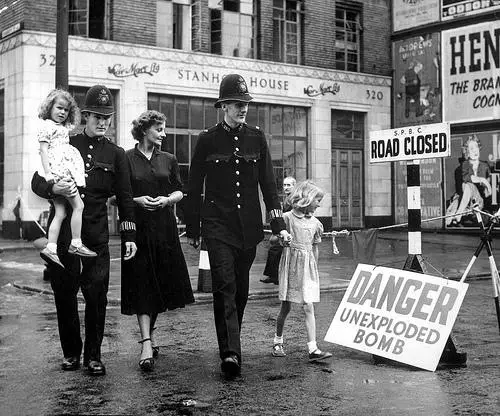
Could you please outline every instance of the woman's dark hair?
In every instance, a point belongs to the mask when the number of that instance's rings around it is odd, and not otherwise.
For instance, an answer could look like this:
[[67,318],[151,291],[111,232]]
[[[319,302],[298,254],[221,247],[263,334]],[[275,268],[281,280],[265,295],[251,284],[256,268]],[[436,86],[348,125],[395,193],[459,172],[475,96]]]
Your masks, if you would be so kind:
[[166,122],[166,117],[164,114],[154,110],[148,110],[140,114],[136,119],[132,121],[132,127],[131,132],[134,139],[140,142],[144,139],[147,130],[154,125],[161,123]]

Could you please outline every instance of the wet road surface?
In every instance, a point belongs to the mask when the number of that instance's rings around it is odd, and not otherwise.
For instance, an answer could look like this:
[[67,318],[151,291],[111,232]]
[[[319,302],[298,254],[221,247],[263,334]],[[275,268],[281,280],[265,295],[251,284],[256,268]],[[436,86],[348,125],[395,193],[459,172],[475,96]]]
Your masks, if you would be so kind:
[[243,328],[243,377],[232,382],[221,379],[211,305],[193,305],[181,310],[168,312],[160,316],[157,334],[161,350],[153,373],[145,374],[138,368],[139,338],[136,319],[122,316],[117,307],[109,308],[102,352],[108,375],[98,378],[88,376],[83,369],[73,372],[62,372],[59,367],[61,359],[56,320],[51,296],[41,294],[28,294],[7,286],[1,289],[0,352],[3,361],[0,370],[0,415],[98,414],[103,415],[429,415],[497,415],[500,408],[499,369],[500,342],[489,281],[476,281],[471,284],[454,329],[454,338],[459,347],[468,353],[468,368],[431,372],[386,365],[374,365],[370,355],[327,343],[322,340],[343,293],[322,293],[322,302],[316,306],[318,340],[320,347],[333,353],[333,358],[320,364],[308,364],[305,348],[306,338],[301,308],[293,308],[285,327],[285,345],[288,356],[274,359],[270,354],[279,302],[275,299],[255,300],[248,303]]

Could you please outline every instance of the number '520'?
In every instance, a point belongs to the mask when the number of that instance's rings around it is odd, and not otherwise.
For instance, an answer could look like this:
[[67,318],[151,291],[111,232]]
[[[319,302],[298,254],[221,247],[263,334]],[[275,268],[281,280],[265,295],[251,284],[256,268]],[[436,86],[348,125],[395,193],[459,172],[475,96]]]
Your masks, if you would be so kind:
[[381,91],[370,90],[366,90],[366,98],[369,99],[376,100],[374,99],[381,100],[383,99],[383,92]]
[[53,55],[40,54],[40,67],[47,65],[54,66],[56,65],[56,57],[57,56]]

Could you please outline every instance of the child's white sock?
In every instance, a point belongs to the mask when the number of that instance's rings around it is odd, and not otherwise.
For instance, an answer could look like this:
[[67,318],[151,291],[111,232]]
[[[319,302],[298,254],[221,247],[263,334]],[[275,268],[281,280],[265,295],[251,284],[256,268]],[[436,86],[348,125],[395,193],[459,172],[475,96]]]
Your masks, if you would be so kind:
[[275,333],[274,340],[274,344],[283,344],[283,336],[278,337]]
[[57,244],[55,243],[48,243],[47,246],[46,246],[49,251],[56,253],[57,251]]
[[71,240],[71,244],[76,247],[81,247],[82,245],[82,240],[79,238],[75,239],[73,239]]
[[318,349],[316,341],[311,341],[307,343],[309,353],[312,353]]

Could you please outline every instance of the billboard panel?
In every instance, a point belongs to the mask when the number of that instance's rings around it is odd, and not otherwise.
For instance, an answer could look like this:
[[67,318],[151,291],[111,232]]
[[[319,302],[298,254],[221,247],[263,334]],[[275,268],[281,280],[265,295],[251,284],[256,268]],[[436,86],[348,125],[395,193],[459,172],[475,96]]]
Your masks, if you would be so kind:
[[393,11],[394,31],[398,31],[411,28],[438,21],[440,16],[440,0],[393,0]]
[[446,20],[473,15],[490,11],[500,9],[500,1],[498,0],[442,0],[442,10],[441,12],[442,20]]
[[438,123],[442,121],[441,104],[440,65],[440,45],[438,32],[414,37],[394,42],[394,122],[394,127],[400,127],[433,123]]
[[500,21],[495,21],[444,31],[442,35],[443,91],[444,120],[452,122],[468,122],[500,119],[500,61],[499,57],[500,45]]

